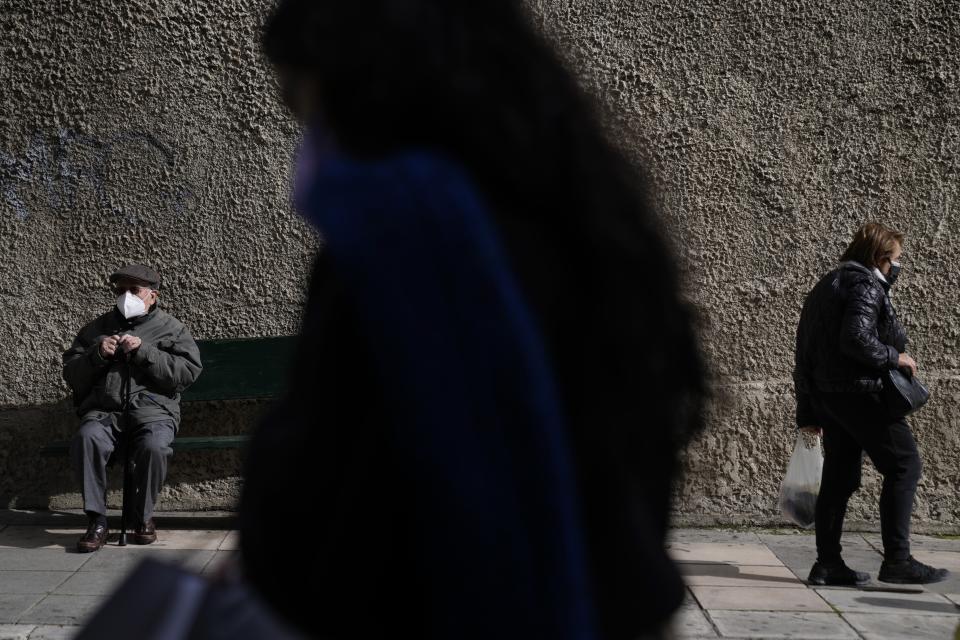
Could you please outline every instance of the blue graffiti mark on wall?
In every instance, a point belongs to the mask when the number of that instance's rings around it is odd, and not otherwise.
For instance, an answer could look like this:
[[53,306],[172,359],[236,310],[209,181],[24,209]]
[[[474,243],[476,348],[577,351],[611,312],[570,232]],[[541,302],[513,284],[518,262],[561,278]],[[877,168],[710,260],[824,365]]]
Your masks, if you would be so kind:
[[[26,220],[32,213],[21,192],[21,188],[41,184],[45,193],[48,206],[52,210],[73,209],[76,205],[77,192],[85,180],[91,187],[97,206],[130,223],[137,223],[137,214],[112,203],[108,190],[111,163],[117,153],[134,150],[140,152],[142,159],[156,167],[173,170],[177,164],[174,151],[151,133],[143,131],[125,131],[104,139],[62,128],[54,137],[35,131],[22,155],[13,155],[0,151],[0,196],[12,208],[17,219]],[[196,194],[188,184],[172,184],[161,193],[165,206],[179,216],[185,215],[189,208],[189,203],[196,200]]]

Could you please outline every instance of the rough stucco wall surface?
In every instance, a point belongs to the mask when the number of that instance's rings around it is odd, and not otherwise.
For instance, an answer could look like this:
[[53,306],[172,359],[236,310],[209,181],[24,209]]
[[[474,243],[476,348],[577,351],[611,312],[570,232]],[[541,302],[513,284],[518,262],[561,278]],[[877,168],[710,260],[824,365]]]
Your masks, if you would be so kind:
[[[960,192],[960,3],[932,0],[912,2],[670,2],[658,0],[608,3],[540,0],[533,5],[543,25],[608,110],[611,134],[649,166],[662,192],[664,215],[685,267],[689,294],[703,311],[705,348],[716,378],[717,399],[711,408],[709,430],[686,452],[686,479],[677,490],[679,520],[689,522],[773,522],[779,482],[791,450],[794,403],[791,378],[794,332],[804,295],[837,259],[856,228],[868,219],[886,221],[906,232],[905,269],[892,297],[911,337],[911,349],[933,391],[931,404],[911,420],[926,465],[914,515],[917,524],[932,530],[960,525],[960,284],[960,207],[956,206]],[[877,523],[878,477],[865,461],[863,489],[850,506],[849,520]]]
[[[52,497],[54,506],[78,506],[63,459],[37,461],[36,452],[44,442],[68,436],[75,428],[60,375],[60,355],[82,324],[113,306],[106,279],[111,270],[130,260],[153,265],[165,277],[161,303],[201,338],[289,335],[297,331],[315,237],[289,208],[289,164],[298,131],[275,98],[273,80],[259,53],[258,32],[270,5],[258,0],[89,2],[0,0],[0,237],[0,344],[6,345],[0,375],[0,503],[30,506]],[[178,455],[163,502],[163,508],[229,507],[237,495],[238,455],[234,452]],[[226,411],[198,406],[186,412],[181,434],[234,433],[247,429],[261,409],[241,404]]]
[[[940,1],[816,3],[529,0],[535,17],[604,107],[612,137],[651,169],[662,196],[664,217],[687,273],[687,289],[703,313],[705,347],[716,378],[709,428],[685,455],[686,479],[677,489],[677,516],[689,522],[774,522],[776,491],[792,445],[793,395],[790,381],[793,333],[804,294],[833,263],[855,228],[868,217],[891,222],[908,233],[904,272],[894,296],[935,399],[913,422],[926,464],[916,511],[918,524],[932,529],[960,526],[960,429],[960,293],[958,188],[960,5]],[[267,3],[250,0],[191,3],[163,0],[99,3],[0,0],[0,344],[8,346],[0,376],[0,494],[2,503],[76,505],[62,462],[35,459],[38,445],[73,429],[59,375],[59,354],[81,323],[112,304],[104,285],[110,267],[137,257],[157,266],[168,277],[163,303],[201,338],[288,334],[296,330],[314,238],[289,210],[287,168],[297,131],[272,98],[273,85],[254,45]],[[175,459],[163,508],[225,507],[236,497],[237,460],[234,453]],[[184,433],[229,433],[247,430],[262,406],[197,406],[185,412]],[[864,489],[851,506],[851,519],[876,523],[877,478],[865,464]]]

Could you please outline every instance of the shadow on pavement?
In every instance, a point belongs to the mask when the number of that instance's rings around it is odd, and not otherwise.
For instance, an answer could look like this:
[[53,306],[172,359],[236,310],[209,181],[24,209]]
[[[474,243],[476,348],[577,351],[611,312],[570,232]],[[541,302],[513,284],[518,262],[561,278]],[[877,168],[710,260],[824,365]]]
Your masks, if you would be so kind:
[[705,576],[723,578],[733,578],[750,579],[768,583],[774,583],[779,582],[793,584],[797,584],[797,579],[793,578],[756,574],[743,571],[740,566],[721,562],[692,563],[683,564],[683,573],[687,576]]
[[900,609],[908,611],[923,611],[948,614],[957,614],[958,607],[949,603],[927,602],[921,602],[872,596],[854,598],[859,604],[895,609]]

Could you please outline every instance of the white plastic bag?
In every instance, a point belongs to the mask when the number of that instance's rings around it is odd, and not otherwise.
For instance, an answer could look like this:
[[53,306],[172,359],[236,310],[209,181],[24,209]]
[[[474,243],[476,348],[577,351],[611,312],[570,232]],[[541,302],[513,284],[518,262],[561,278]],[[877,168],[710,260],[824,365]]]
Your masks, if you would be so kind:
[[799,432],[795,446],[780,490],[779,507],[783,516],[790,521],[804,528],[810,528],[814,525],[816,503],[820,487],[823,465],[823,458],[819,436]]

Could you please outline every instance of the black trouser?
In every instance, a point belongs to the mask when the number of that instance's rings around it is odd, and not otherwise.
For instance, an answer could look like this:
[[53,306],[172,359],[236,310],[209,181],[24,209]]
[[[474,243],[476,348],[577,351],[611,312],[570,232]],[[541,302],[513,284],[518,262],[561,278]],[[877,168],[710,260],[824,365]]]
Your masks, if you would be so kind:
[[885,560],[902,560],[910,556],[909,534],[914,498],[922,467],[915,440],[904,419],[892,419],[888,416],[882,399],[878,393],[820,393],[817,399],[817,413],[823,429],[824,461],[823,475],[815,513],[816,541],[819,562],[835,562],[841,559],[841,535],[848,499],[860,486],[862,456],[865,451],[884,480],[879,504]]

